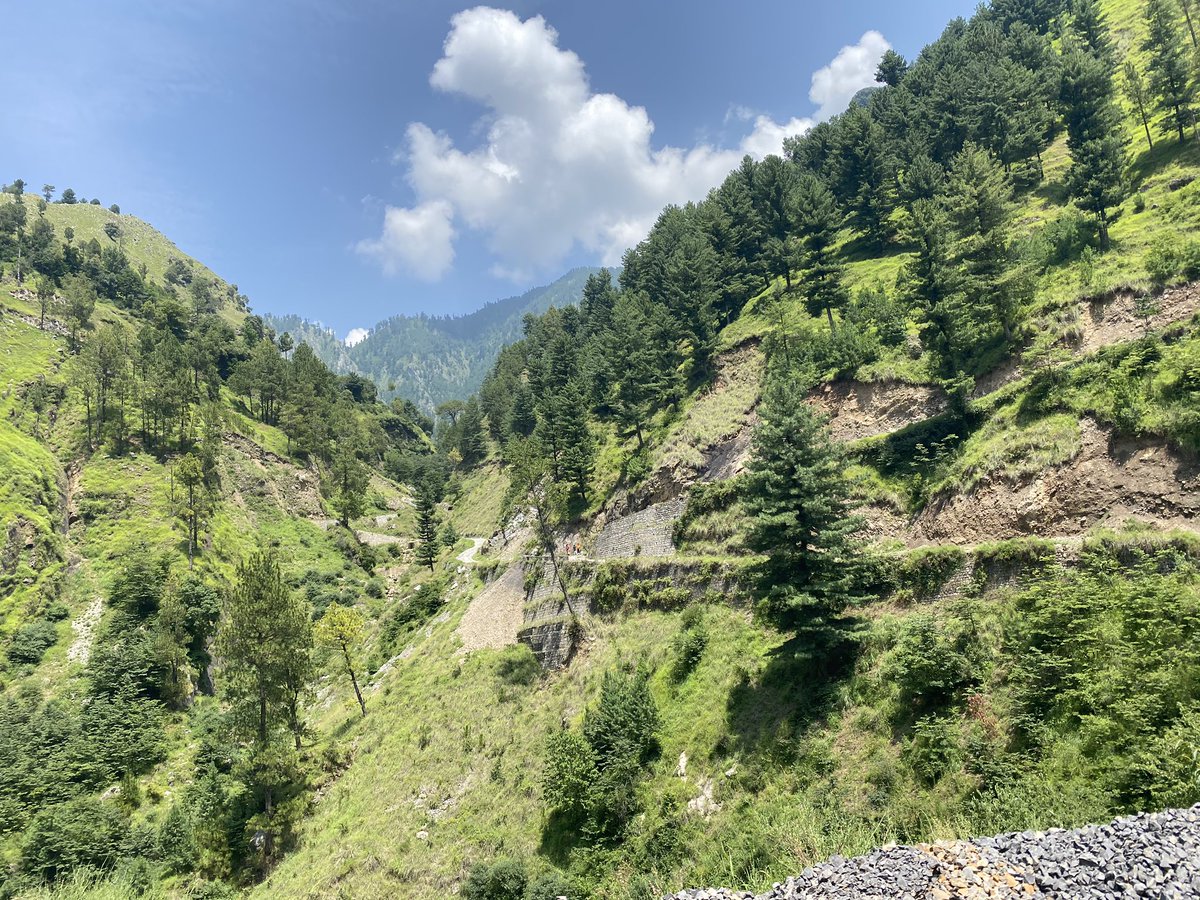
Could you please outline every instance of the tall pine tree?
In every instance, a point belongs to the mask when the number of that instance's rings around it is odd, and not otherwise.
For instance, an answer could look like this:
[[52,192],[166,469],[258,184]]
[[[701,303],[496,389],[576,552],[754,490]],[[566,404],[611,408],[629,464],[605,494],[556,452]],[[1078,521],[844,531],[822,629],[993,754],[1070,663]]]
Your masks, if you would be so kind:
[[789,372],[775,372],[769,377],[760,408],[761,423],[754,431],[753,450],[741,493],[750,524],[747,546],[768,556],[760,578],[761,610],[782,628],[807,631],[821,626],[845,607],[855,592],[854,561],[862,520],[853,514],[843,454],[811,407],[798,399],[805,394],[803,383]]
[[1149,55],[1150,89],[1156,100],[1156,106],[1166,117],[1161,127],[1166,134],[1175,131],[1180,141],[1185,139],[1185,125],[1194,124],[1195,85],[1192,75],[1192,65],[1184,45],[1184,38],[1177,22],[1175,3],[1170,0],[1149,0],[1145,15],[1148,31],[1143,47]]

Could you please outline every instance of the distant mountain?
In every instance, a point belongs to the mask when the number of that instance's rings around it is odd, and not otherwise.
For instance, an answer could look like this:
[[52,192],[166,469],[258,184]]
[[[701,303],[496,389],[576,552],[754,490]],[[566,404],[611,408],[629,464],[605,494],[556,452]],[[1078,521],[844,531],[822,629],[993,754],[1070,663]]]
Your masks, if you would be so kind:
[[396,315],[377,324],[362,341],[350,348],[330,329],[297,316],[264,316],[265,321],[278,332],[289,331],[297,342],[305,340],[325,363],[338,372],[358,372],[373,379],[384,396],[406,396],[428,411],[450,399],[466,397],[478,389],[502,346],[521,337],[523,316],[578,303],[587,277],[601,269],[584,267],[573,269],[551,284],[535,288],[523,294],[488,303],[476,312],[456,317]]

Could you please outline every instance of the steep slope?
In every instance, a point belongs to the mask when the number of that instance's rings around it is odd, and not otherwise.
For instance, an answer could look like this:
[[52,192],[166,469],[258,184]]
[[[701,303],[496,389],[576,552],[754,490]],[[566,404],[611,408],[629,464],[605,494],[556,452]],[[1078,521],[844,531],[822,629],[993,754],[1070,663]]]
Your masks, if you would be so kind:
[[477,391],[501,347],[520,337],[523,317],[542,313],[552,306],[561,307],[577,304],[587,277],[598,269],[577,267],[552,283],[516,296],[491,302],[472,313],[455,317],[397,315],[377,323],[363,340],[350,348],[335,339],[331,331],[295,316],[266,316],[267,322],[279,332],[290,331],[297,340],[307,339],[324,362],[338,372],[356,371],[374,380],[386,397],[407,397],[429,412],[446,400],[461,399]]

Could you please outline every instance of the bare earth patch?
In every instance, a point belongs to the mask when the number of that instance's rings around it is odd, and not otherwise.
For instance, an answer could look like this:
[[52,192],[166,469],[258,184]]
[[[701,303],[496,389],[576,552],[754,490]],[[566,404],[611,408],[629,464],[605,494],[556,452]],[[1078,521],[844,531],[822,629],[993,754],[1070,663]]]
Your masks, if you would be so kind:
[[67,652],[68,661],[84,665],[88,662],[95,635],[103,610],[103,600],[102,596],[96,596],[78,618],[71,623],[74,638]]
[[517,643],[517,634],[523,623],[523,610],[525,595],[523,568],[519,565],[511,565],[504,574],[488,585],[471,601],[460,623],[457,633],[462,642],[461,653],[486,648],[498,649]]
[[[1104,346],[1137,339],[1143,334],[1146,324],[1136,311],[1137,295],[1128,291],[1093,299],[1083,304],[1080,313],[1080,326],[1082,335],[1077,347],[1084,352],[1090,352]],[[1194,283],[1169,289],[1153,300],[1154,315],[1150,317],[1148,325],[1151,331],[1187,319],[1200,309],[1200,283]]]
[[847,381],[823,385],[808,394],[808,402],[830,418],[829,427],[834,438],[840,441],[850,441],[891,433],[940,413],[947,407],[943,393],[934,387],[896,382],[867,382]]
[[910,544],[943,543],[969,544],[1032,535],[1056,537],[1080,534],[1099,524],[1115,526],[1132,519],[1166,529],[1195,529],[1200,507],[1200,467],[1195,459],[1176,452],[1161,441],[1115,437],[1089,417],[1080,421],[1081,441],[1079,452],[1070,461],[1016,481],[988,476],[971,491],[934,497],[912,525]]

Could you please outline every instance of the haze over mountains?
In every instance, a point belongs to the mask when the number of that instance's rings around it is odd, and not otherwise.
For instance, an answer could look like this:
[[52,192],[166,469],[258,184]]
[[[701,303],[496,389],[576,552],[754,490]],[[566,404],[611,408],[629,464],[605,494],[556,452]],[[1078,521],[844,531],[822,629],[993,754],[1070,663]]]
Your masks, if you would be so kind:
[[372,379],[386,399],[397,396],[413,400],[419,406],[430,411],[447,400],[464,398],[477,391],[501,348],[521,336],[524,316],[544,313],[547,309],[577,304],[588,276],[601,269],[579,266],[553,282],[524,293],[488,303],[475,312],[461,316],[397,315],[376,324],[365,337],[350,346],[330,329],[296,315],[264,316],[264,320],[278,333],[289,332],[297,342],[306,341],[323,361],[337,373],[357,372]]

